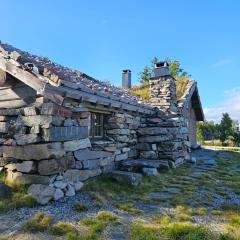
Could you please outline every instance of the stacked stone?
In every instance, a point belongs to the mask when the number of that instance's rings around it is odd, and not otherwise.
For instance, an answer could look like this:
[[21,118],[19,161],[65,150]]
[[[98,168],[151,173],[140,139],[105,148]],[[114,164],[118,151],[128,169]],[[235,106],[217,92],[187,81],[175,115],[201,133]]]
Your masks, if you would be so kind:
[[107,136],[109,140],[113,141],[117,144],[115,144],[117,150],[115,153],[115,161],[117,162],[125,160],[129,158],[132,158],[137,157],[138,154],[136,149],[137,137],[136,131],[138,128],[140,124],[140,117],[135,117],[129,114],[125,113],[116,113],[116,114],[109,116],[107,120],[107,124],[105,125],[106,133]]
[[138,141],[137,148],[139,152],[139,158],[144,159],[154,160],[159,159],[171,161],[171,165],[177,165],[182,163],[185,159],[189,158],[189,151],[188,130],[185,122],[183,118],[172,118],[162,117],[150,116],[141,118],[141,123],[140,127],[137,132],[138,134]]
[[160,77],[154,78],[150,80],[150,96],[151,94],[150,102],[153,106],[157,107],[162,110],[168,113],[176,113],[177,111],[176,87],[175,79],[173,77],[169,76],[162,76]]
[[100,174],[106,171],[107,167],[114,161],[115,155],[113,152],[101,151],[91,151],[92,149],[88,134],[90,123],[90,113],[83,108],[73,105],[66,107],[57,105],[51,102],[47,102],[39,105],[18,109],[0,109],[0,164],[1,170],[5,169],[7,172],[7,182],[11,183],[26,184],[38,183],[43,184],[49,184],[52,178],[58,174],[74,175],[76,181],[81,181]]

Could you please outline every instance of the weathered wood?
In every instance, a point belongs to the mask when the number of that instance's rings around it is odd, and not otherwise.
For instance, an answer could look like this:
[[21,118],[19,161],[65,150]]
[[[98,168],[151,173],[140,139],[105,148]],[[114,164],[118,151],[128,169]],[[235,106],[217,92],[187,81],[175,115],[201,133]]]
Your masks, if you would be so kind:
[[6,72],[0,69],[0,87],[4,86],[4,85],[6,81]]
[[21,99],[16,99],[9,101],[10,100],[4,101],[0,101],[0,109],[3,108],[18,108],[28,106],[28,105],[33,103],[37,100],[34,98],[33,98],[29,97],[31,98]]
[[142,105],[141,107],[131,104],[129,104],[117,101],[104,97],[85,92],[80,90],[76,90],[65,87],[55,87],[51,85],[47,84],[46,86],[43,94],[50,92],[55,92],[56,94],[70,98],[76,99],[80,99],[80,100],[92,103],[104,105],[110,107],[119,108],[125,110],[143,113],[152,113],[152,109],[144,108]]
[[15,87],[11,89],[12,88],[4,89],[0,89],[0,101],[4,101],[18,99],[25,99],[31,97],[36,97],[37,94],[36,91],[26,85],[18,86],[20,87]]
[[18,79],[23,82],[27,85],[31,87],[37,91],[41,93],[43,90],[46,83],[45,82],[41,80],[33,74],[22,69],[12,64],[5,59],[4,58],[0,58],[0,67],[2,70],[7,72]]

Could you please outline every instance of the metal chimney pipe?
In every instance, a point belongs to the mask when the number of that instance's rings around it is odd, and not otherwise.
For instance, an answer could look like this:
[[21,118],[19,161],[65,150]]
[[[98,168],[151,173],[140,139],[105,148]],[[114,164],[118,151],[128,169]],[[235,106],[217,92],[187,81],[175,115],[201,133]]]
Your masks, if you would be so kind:
[[131,70],[127,69],[123,70],[122,71],[122,87],[126,89],[131,88]]
[[161,61],[161,62],[156,63],[154,69],[154,77],[156,77],[169,76],[170,74],[169,68],[169,64],[165,61]]

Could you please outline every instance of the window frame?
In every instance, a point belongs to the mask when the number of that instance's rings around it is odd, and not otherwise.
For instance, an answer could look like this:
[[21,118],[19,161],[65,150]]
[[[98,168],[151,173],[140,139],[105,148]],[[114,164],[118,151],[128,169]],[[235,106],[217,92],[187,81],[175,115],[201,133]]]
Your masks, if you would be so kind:
[[[89,112],[91,113],[90,118],[90,122],[89,137],[91,140],[102,139],[105,137],[104,124],[104,122],[105,114],[97,112]],[[93,115],[98,116],[99,116],[99,122],[94,122]],[[96,129],[99,128],[100,134],[101,135],[96,135]],[[98,125],[95,124],[97,123]]]

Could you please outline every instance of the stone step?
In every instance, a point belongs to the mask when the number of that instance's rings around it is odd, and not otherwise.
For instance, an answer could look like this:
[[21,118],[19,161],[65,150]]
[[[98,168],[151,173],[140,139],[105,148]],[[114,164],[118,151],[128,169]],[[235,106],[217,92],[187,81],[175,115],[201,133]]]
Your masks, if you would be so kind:
[[121,162],[121,169],[125,169],[138,168],[140,169],[148,167],[149,168],[156,168],[159,170],[168,170],[173,167],[172,164],[173,166],[172,162],[169,161],[171,160],[157,160],[139,159],[130,159]]

